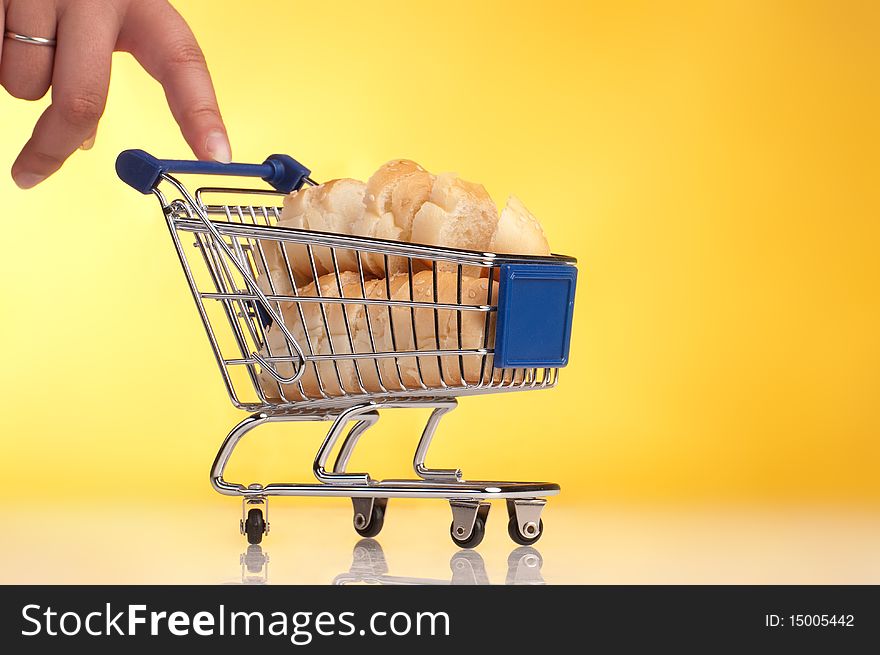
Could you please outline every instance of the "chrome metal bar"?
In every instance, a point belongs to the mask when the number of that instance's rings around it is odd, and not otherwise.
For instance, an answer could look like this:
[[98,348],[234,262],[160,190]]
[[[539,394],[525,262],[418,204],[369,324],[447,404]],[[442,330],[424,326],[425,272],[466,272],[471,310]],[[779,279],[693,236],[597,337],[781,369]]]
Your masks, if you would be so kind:
[[425,480],[454,481],[460,481],[462,477],[461,469],[438,469],[430,468],[425,465],[426,456],[438,424],[443,416],[457,407],[457,401],[453,399],[442,404],[438,403],[429,418],[420,439],[413,458],[413,467],[416,475]]
[[[273,402],[269,404],[251,403],[242,403],[237,407],[251,412],[302,411],[309,409],[331,409],[337,411],[358,403],[371,402],[382,405],[390,401],[396,402],[410,398],[420,400],[426,399],[453,398],[468,396],[516,392],[521,389],[508,387],[490,386],[475,384],[465,384],[444,390],[434,389],[408,389],[404,391],[390,391],[386,393],[372,392],[362,395],[350,394],[343,397],[329,397],[325,398],[309,397],[304,400],[299,400],[286,403],[278,402]],[[551,389],[554,385],[546,384],[538,389]]]
[[350,407],[337,416],[317,453],[313,465],[313,473],[320,482],[325,483],[360,485],[368,486],[371,481],[370,476],[365,473],[350,473],[327,471],[326,466],[330,454],[345,426],[349,421],[373,411],[375,406],[371,403]]
[[560,487],[553,483],[531,482],[472,481],[455,483],[428,483],[422,480],[384,480],[371,481],[371,485],[310,483],[274,483],[252,490],[240,485],[232,485],[224,482],[213,487],[223,495],[229,495],[333,497],[412,498],[499,500],[522,498],[548,497],[558,495]]
[[[314,303],[331,303],[356,305],[393,306],[445,310],[453,311],[496,312],[498,306],[480,305],[465,305],[449,303],[403,300],[390,300],[382,299],[322,296],[280,295],[273,294],[264,296],[270,301]],[[245,293],[232,293],[200,292],[200,297],[205,299],[228,300],[259,300],[256,296]]]
[[[197,244],[206,262],[213,262],[214,266],[209,266],[214,284],[220,289],[225,289],[227,282],[231,277],[227,268],[225,278],[221,273],[221,267],[217,260],[222,260],[222,258],[210,242],[208,235],[195,235]],[[247,339],[242,331],[234,308],[234,304],[230,301],[223,301],[223,308],[234,339],[241,355],[245,357],[250,350],[247,343]],[[254,367],[250,364],[247,368],[253,384],[258,387]],[[242,312],[247,311],[242,303],[238,303]]]
[[[395,352],[398,350],[396,332],[393,317],[392,305],[386,304],[389,321],[389,330],[392,344],[392,348]],[[406,386],[403,380],[402,369],[401,371],[399,357],[395,357],[394,361],[401,389],[405,390]],[[390,284],[390,276],[386,274],[385,278],[386,300],[392,301],[392,292]],[[384,255],[384,262],[386,273],[389,269],[388,267],[389,261],[387,255]]]
[[[314,348],[306,320],[303,308],[301,304],[295,302],[297,310],[303,329],[309,354],[307,360],[316,353],[316,349]],[[283,244],[279,244],[289,282],[296,299],[299,293],[293,273],[293,268],[289,260],[287,250]],[[312,362],[319,393],[323,399],[329,396],[325,393],[321,374],[316,363]],[[308,397],[304,390],[302,393],[303,397]],[[304,366],[309,366],[307,362]]]
[[[320,283],[320,277],[317,271],[315,259],[312,245],[308,244],[307,250],[310,266],[314,281],[315,291],[319,297],[323,296]],[[324,303],[320,303],[319,307],[329,349],[332,355],[333,349],[333,341]],[[346,390],[336,361],[331,361],[339,387],[339,394],[332,394],[342,396],[346,395]],[[304,328],[308,333],[308,326],[304,324]],[[319,354],[313,351],[312,356]]]
[[[257,295],[270,317],[274,320],[279,322],[279,327],[286,338],[302,359],[294,375],[288,378],[280,375],[266,363],[264,367],[277,381],[285,383],[295,382],[303,374],[305,358],[301,348],[270,304],[256,282],[237,259],[234,252],[229,248],[216,224],[212,222],[182,184],[169,175],[163,174],[162,179],[173,185],[196,212],[198,218],[214,239],[214,243],[220,248],[239,270],[251,292]],[[256,352],[251,354],[257,361],[261,361],[261,356]],[[232,225],[226,222],[227,226]]]
[[[561,255],[541,256],[482,253],[465,250],[350,235],[345,235],[281,226],[263,226],[216,222],[208,220],[219,234],[241,235],[325,247],[336,247],[404,258],[415,258],[420,260],[459,263],[473,267],[490,268],[505,263],[525,263],[532,264],[547,263],[556,264],[563,263],[576,264],[576,258]],[[184,221],[180,228],[186,231],[204,231],[204,223],[200,220]],[[209,215],[223,215],[222,207],[210,211],[199,206],[199,212]],[[166,175],[162,179],[171,180],[172,176]]]
[[[332,425],[316,457],[315,467],[324,467],[332,449],[346,423],[351,420],[370,421],[371,414],[381,407],[396,408],[410,407],[435,408],[442,407],[444,403],[435,399],[407,399],[383,404],[365,403],[339,413],[303,412],[279,413],[274,414],[262,412],[251,415],[236,425],[223,442],[211,468],[211,482],[214,489],[224,495],[264,498],[270,496],[319,496],[381,498],[403,497],[412,498],[442,498],[462,502],[497,499],[533,499],[559,494],[559,486],[552,483],[536,482],[454,481],[443,482],[430,480],[372,480],[365,474],[322,473],[330,482],[308,483],[275,483],[266,485],[254,484],[246,485],[227,482],[222,475],[236,447],[247,433],[264,424],[276,421],[288,422],[333,420]],[[354,477],[360,477],[360,482],[353,484]]]
[[173,217],[164,200],[164,196],[156,189],[155,194],[163,205],[166,216],[166,223],[186,278],[194,301],[201,320],[209,339],[215,359],[218,365],[231,401],[236,407],[240,407],[244,404],[239,400],[228,370],[223,363],[223,356],[215,333],[205,307],[199,297],[196,282],[176,230]]
[[[484,324],[484,328],[483,349],[489,352],[490,316],[487,312]],[[486,304],[491,306],[492,303],[494,271],[498,269],[492,269],[489,273],[487,287],[487,293]],[[480,384],[484,384],[484,378],[487,368],[487,356],[485,355],[481,358],[480,377]],[[489,383],[491,384],[492,374],[493,376],[492,367],[489,367]]]
[[[440,338],[440,331],[439,312],[435,305],[439,302],[438,292],[437,267],[436,265],[431,268],[432,276],[433,317],[434,335],[434,339],[437,351],[442,353]],[[440,387],[443,388],[448,388],[443,369],[443,358],[438,354],[437,359]]]
[[[463,350],[462,319],[461,309],[463,309],[462,296],[463,268],[460,263],[456,268],[456,300],[457,304],[455,316],[456,320],[456,324],[457,346],[459,350]],[[458,359],[460,380],[465,381],[465,368],[463,356],[459,355]]]
[[[406,350],[371,353],[355,353],[343,352],[326,355],[309,355],[307,360],[315,362],[330,361],[377,359],[396,357],[429,356],[481,355],[487,353],[481,349],[474,349],[470,350]],[[253,359],[247,358],[223,359],[227,365],[243,365],[255,363]],[[276,363],[294,361],[290,357],[272,356],[263,358],[268,362]]]
[[[410,306],[410,323],[414,350],[419,351],[419,342],[417,334],[416,320],[416,316],[414,307]],[[408,285],[410,301],[414,301],[414,279],[412,259],[408,259],[407,263]],[[422,370],[421,361],[421,357],[416,356],[414,359],[419,383],[422,388],[429,388],[425,382]],[[388,269],[388,255],[385,256],[386,272]]]
[[[343,306],[341,309],[346,336],[351,353],[355,353],[355,343],[353,337],[348,315],[347,307]],[[340,298],[345,296],[335,248],[330,250],[337,288]],[[367,392],[362,379],[360,369],[357,361],[354,361],[354,369],[358,387],[361,393]]]
[[359,419],[351,429],[343,441],[333,467],[333,473],[344,473],[348,465],[352,453],[360,438],[366,431],[377,423],[379,419],[379,413],[375,412],[367,412],[359,415]]
[[[263,241],[259,239],[254,239],[253,243],[259,256],[259,260],[265,273],[265,277],[274,296],[276,291],[276,287],[273,277],[270,273],[270,268],[263,247]],[[286,400],[289,400],[285,393],[284,385],[275,380],[275,384],[277,388],[279,395]],[[299,392],[303,398],[307,396],[302,384],[302,378],[296,383]],[[267,354],[271,355],[269,349],[268,340],[264,333],[261,342],[266,348]],[[262,387],[259,383],[255,384],[257,394],[265,400]],[[292,358],[295,354],[285,340],[285,347]],[[281,301],[278,301],[278,313],[283,317]],[[258,320],[259,329],[263,332],[267,329]],[[308,335],[304,328],[310,353],[312,348],[308,342]],[[266,295],[269,300],[276,300],[272,296]],[[278,244],[279,250],[284,251],[282,246]],[[268,214],[266,214],[266,222],[269,224]],[[291,285],[295,290],[295,286],[291,279]],[[308,366],[307,362],[302,366]],[[252,300],[257,300],[255,296]]]
[[[377,352],[369,306],[364,306],[364,313],[371,350],[372,354]],[[355,251],[355,255],[358,271],[358,275],[362,297],[367,300],[367,294],[363,268],[360,252]],[[378,360],[373,361],[376,371],[378,384],[382,392],[387,392],[387,388],[383,382],[381,369]]]

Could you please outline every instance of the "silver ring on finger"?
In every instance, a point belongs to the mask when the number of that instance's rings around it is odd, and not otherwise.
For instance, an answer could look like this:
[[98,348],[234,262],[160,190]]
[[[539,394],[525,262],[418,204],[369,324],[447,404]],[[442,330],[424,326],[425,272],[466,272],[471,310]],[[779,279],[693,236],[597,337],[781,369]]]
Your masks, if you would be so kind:
[[52,38],[37,37],[20,34],[9,30],[5,30],[4,37],[9,39],[28,44],[51,47],[55,47],[56,43],[56,39]]

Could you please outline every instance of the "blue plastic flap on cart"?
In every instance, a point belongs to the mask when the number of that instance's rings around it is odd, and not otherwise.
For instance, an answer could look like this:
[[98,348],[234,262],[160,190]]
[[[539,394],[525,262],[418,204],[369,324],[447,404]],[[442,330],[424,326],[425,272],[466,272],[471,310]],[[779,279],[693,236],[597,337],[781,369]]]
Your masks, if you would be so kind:
[[503,264],[500,269],[497,322],[495,340],[495,368],[564,367],[568,361],[577,274],[577,269],[572,265],[524,264]]

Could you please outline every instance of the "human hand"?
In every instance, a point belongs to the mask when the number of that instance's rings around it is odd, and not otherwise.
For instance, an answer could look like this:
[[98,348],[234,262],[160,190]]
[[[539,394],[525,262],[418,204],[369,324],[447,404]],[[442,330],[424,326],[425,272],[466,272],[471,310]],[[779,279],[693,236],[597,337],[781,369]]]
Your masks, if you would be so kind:
[[[39,119],[31,136],[12,166],[12,177],[20,188],[32,188],[59,169],[67,158],[80,147],[89,148],[94,140],[99,120],[104,112],[109,85],[112,52],[129,51],[150,75],[163,85],[170,109],[186,140],[198,158],[229,162],[231,157],[230,146],[204,56],[188,25],[167,0],[0,0],[0,31],[7,31],[0,50],[0,83],[14,97],[31,100],[42,98],[51,86],[52,102]],[[55,47],[22,42],[9,37],[9,33],[55,39]]]

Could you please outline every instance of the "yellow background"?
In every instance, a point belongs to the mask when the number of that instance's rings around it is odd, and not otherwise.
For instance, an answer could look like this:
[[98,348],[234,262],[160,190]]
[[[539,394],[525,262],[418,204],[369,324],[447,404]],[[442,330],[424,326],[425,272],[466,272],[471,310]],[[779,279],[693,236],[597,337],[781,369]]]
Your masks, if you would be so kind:
[[[320,3],[175,1],[198,36],[208,58],[237,161],[258,162],[271,152],[287,152],[311,166],[317,179],[366,176],[388,158],[409,156],[434,171],[451,170],[485,184],[500,204],[513,191],[541,218],[555,251],[578,257],[580,276],[570,363],[554,391],[466,399],[442,425],[429,464],[462,467],[470,477],[557,480],[564,486],[559,504],[612,500],[880,502],[878,227],[879,8],[874,2],[325,2]],[[59,174],[33,191],[21,191],[1,175],[3,289],[0,478],[18,503],[25,499],[89,501],[112,497],[159,505],[185,500],[235,508],[209,488],[207,471],[220,440],[243,415],[229,405],[156,202],[127,188],[113,174],[113,159],[122,148],[141,147],[160,157],[189,157],[158,86],[125,54],[115,58],[111,94],[94,151],[76,154]],[[229,470],[241,481],[306,479],[322,425],[256,431]],[[365,438],[352,466],[380,477],[405,475],[422,417],[396,413]],[[47,100],[31,104],[0,96],[0,155],[8,168]]]

